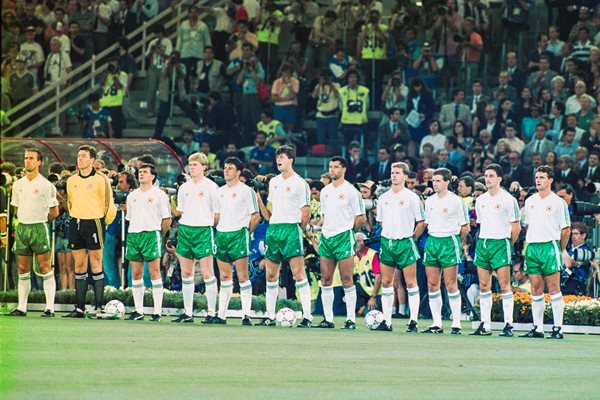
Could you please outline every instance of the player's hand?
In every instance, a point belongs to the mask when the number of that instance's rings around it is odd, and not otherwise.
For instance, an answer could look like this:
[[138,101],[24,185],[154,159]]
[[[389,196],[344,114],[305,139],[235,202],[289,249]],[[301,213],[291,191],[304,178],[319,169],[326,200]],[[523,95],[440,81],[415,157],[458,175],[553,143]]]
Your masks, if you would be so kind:
[[368,300],[367,304],[369,311],[377,309],[376,308],[376,299],[373,297],[372,297]]
[[256,181],[265,182],[267,179],[267,177],[263,175],[256,175],[254,179],[258,180]]
[[562,261],[563,263],[566,267],[567,268],[571,267],[573,263],[573,259],[570,257],[566,251],[563,251],[562,254]]
[[515,181],[511,183],[509,189],[510,192],[515,192],[520,190],[521,188],[519,182]]

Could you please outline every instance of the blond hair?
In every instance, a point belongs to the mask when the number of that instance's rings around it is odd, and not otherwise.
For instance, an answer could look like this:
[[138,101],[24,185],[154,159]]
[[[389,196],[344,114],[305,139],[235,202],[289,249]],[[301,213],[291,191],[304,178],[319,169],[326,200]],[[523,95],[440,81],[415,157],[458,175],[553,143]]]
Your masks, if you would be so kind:
[[410,173],[410,168],[408,164],[404,162],[394,162],[391,167],[400,169],[403,173],[404,175],[408,175],[409,171]]
[[188,162],[195,161],[199,162],[201,165],[208,166],[209,162],[207,156],[203,153],[199,152],[191,154],[188,158]]

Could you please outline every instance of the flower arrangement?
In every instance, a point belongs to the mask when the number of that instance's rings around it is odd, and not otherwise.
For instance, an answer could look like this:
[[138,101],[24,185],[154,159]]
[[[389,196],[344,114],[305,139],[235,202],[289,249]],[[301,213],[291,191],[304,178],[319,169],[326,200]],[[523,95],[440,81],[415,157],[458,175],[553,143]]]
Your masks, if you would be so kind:
[[[584,296],[566,295],[563,297],[565,302],[564,321],[564,325],[577,325],[600,326],[600,299],[595,299]],[[513,318],[515,323],[532,323],[531,302],[531,295],[527,293],[518,292],[514,294],[514,309]],[[494,294],[491,317],[493,321],[503,322],[502,298],[500,294]],[[545,293],[545,300],[546,306],[544,319],[546,323],[552,323],[552,309],[549,295]],[[477,303],[476,307],[480,307]]]

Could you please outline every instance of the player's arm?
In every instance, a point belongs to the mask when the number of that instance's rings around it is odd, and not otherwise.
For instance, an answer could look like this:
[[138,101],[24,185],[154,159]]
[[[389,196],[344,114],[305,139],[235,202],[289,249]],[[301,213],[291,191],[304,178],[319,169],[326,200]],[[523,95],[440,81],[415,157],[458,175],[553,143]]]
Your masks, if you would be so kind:
[[58,206],[54,206],[49,208],[48,219],[48,221],[51,221],[55,219],[59,216],[59,211]]
[[258,212],[254,212],[256,213],[251,214],[249,228],[250,233],[254,232],[254,231],[258,224],[260,219],[260,216]]
[[470,232],[470,228],[469,224],[464,224],[466,225],[462,225],[460,229],[460,237],[462,241],[466,241],[466,237],[469,232]]
[[514,245],[518,239],[519,236],[521,231],[521,225],[520,221],[513,221],[515,222],[511,222],[511,243]]
[[306,205],[301,208],[301,221],[300,225],[303,230],[309,225],[310,215],[310,205]]
[[260,214],[262,215],[265,220],[269,221],[272,214],[270,212],[264,203],[260,194],[258,190],[257,189],[256,193]]
[[566,226],[568,227],[564,227],[561,231],[561,237],[560,241],[561,249],[564,253],[566,250],[566,248],[569,241],[570,240],[571,230],[570,226]]
[[215,211],[214,218],[214,227],[217,227],[218,224],[220,219],[220,213],[216,212]]
[[423,233],[426,227],[426,224],[424,220],[420,220],[422,221],[418,221],[413,232],[413,238],[416,242],[418,240]]
[[359,215],[355,216],[354,222],[354,226],[353,228],[354,232],[358,232],[359,229],[365,224],[366,220],[366,215],[364,214]]
[[171,225],[172,219],[172,218],[168,217],[170,218],[163,218],[161,224],[161,232],[163,239],[167,233],[168,232]]

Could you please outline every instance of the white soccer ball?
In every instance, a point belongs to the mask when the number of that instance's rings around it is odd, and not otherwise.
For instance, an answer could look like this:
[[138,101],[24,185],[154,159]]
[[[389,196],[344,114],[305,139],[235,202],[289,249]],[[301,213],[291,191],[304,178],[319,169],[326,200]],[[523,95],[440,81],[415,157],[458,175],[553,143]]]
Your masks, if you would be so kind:
[[370,330],[374,330],[378,328],[384,321],[384,315],[381,311],[377,310],[372,310],[367,313],[364,320],[365,322],[366,327]]
[[276,317],[276,322],[278,326],[285,327],[293,327],[297,319],[296,314],[292,309],[288,308],[282,308],[277,312]]
[[118,318],[122,318],[125,312],[125,308],[124,304],[120,301],[115,299],[108,302],[105,307],[104,312],[106,314],[110,314],[114,315]]

